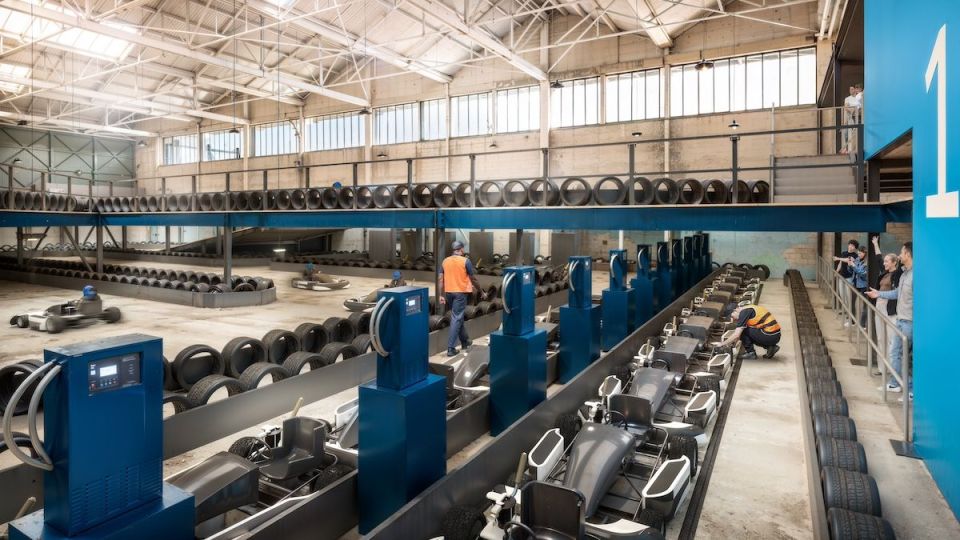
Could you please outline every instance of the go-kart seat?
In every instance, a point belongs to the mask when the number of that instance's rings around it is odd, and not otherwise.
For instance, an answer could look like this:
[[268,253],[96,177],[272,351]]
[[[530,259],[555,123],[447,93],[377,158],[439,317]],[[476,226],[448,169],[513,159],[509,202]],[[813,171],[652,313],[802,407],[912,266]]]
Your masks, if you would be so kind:
[[532,530],[538,540],[576,540],[585,536],[584,527],[584,496],[576,490],[547,482],[533,481],[525,485],[521,491],[521,522]]
[[248,460],[225,451],[213,455],[196,466],[180,473],[169,479],[169,483],[185,491],[194,495],[196,512],[195,521],[198,524],[236,508],[256,503],[259,498],[259,474],[257,465]]
[[269,460],[261,464],[260,471],[265,477],[275,480],[282,480],[299,476],[321,466],[325,455],[324,441],[330,425],[324,421],[303,417],[285,419],[282,426],[282,437],[280,446],[274,449]]

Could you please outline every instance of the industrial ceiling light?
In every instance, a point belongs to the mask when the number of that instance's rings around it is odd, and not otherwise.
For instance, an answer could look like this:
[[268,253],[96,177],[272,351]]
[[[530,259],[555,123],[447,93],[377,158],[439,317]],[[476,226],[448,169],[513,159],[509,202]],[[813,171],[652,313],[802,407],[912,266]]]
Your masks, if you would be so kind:
[[145,148],[147,145],[146,141],[145,141],[141,139],[137,143],[137,147],[141,148]]
[[498,148],[496,141],[494,141],[490,143],[489,146],[490,149],[494,149]]
[[728,127],[733,130],[737,130],[740,126],[737,122],[735,118],[729,125],[728,123]]
[[638,138],[642,136],[642,132],[638,131],[635,131],[631,133],[631,136],[635,138]]
[[23,119],[17,121],[17,125],[20,126],[25,126],[28,124],[27,120]]
[[230,135],[231,134],[239,134],[240,132],[240,130],[236,127],[234,127],[229,130]]
[[371,110],[368,108],[362,108],[358,113],[358,115],[369,115],[371,114]]
[[381,151],[375,156],[380,159],[384,159],[388,157],[387,154],[382,151]]
[[701,59],[694,67],[696,71],[704,71],[714,68],[714,62],[712,61],[705,60],[701,58]]
[[80,175],[82,174],[82,171],[78,169],[74,171],[75,175],[79,176]]
[[555,89],[559,89],[564,87],[563,83],[559,80],[554,80],[550,85],[551,88]]
[[18,157],[16,158],[14,158],[12,162],[13,164],[17,164],[22,163],[22,159]]

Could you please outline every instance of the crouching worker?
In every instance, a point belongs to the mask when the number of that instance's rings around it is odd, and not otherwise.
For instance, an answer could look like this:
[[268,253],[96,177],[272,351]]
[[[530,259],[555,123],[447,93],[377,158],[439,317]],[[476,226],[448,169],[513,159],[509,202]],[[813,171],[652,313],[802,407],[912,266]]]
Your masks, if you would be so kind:
[[781,327],[769,311],[759,305],[746,305],[733,310],[732,316],[737,322],[737,326],[730,338],[716,345],[723,347],[732,345],[735,341],[740,340],[743,345],[743,359],[757,359],[755,345],[759,345],[766,350],[764,358],[773,358],[779,348],[778,344],[781,337]]

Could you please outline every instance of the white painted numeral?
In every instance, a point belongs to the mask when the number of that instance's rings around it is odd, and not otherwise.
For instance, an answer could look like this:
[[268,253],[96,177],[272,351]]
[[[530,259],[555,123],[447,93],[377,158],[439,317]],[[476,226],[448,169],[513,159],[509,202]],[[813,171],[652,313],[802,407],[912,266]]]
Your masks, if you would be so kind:
[[947,192],[947,143],[946,139],[947,131],[947,117],[946,113],[947,91],[947,61],[946,38],[946,24],[939,30],[927,68],[925,77],[927,91],[929,92],[934,75],[937,75],[937,193],[926,197],[926,214],[928,218],[955,218],[960,217],[960,198],[957,191]]

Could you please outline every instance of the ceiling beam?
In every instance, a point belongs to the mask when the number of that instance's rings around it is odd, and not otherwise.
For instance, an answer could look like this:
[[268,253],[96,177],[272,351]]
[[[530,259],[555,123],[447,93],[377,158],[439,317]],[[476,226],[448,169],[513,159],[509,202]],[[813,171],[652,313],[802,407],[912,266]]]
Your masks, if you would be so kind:
[[314,93],[340,101],[363,107],[369,106],[369,101],[363,98],[329,89],[281,72],[271,72],[249,62],[222,58],[204,51],[192,49],[185,45],[136,33],[129,33],[110,26],[77,16],[37,6],[22,0],[6,0],[3,7],[62,24],[138,44],[142,46],[183,56],[210,65],[267,79],[276,79],[282,84],[302,91]]
[[119,134],[138,137],[154,137],[159,134],[152,132],[118,127],[71,120],[51,119],[25,114],[20,114],[4,111],[0,111],[0,119],[7,119],[17,121],[23,121],[41,126],[48,125],[63,127],[90,132],[104,131]]
[[[291,9],[286,13],[295,19],[291,24],[313,33],[342,47],[351,52],[373,57],[399,68],[421,75],[436,82],[445,83],[451,82],[452,77],[427,66],[419,61],[405,57],[388,48],[335,27],[325,22],[315,18],[302,17],[304,13],[296,9]],[[246,0],[248,6],[269,17],[277,18],[277,10],[276,5],[264,0]]]
[[446,26],[456,31],[482,47],[499,56],[518,69],[537,80],[542,81],[548,80],[547,74],[534,64],[514,52],[499,39],[482,27],[468,25],[454,9],[437,0],[409,0],[410,4],[418,8],[427,16],[438,20]]

